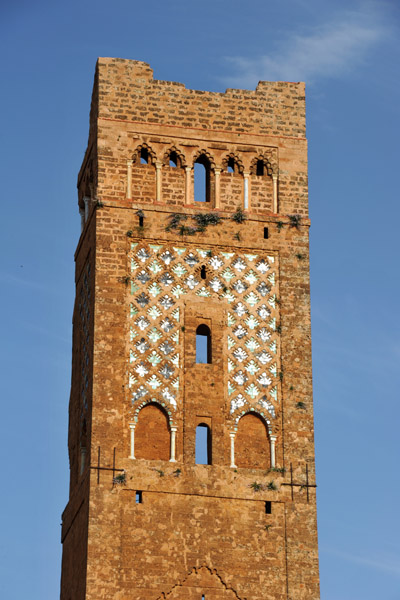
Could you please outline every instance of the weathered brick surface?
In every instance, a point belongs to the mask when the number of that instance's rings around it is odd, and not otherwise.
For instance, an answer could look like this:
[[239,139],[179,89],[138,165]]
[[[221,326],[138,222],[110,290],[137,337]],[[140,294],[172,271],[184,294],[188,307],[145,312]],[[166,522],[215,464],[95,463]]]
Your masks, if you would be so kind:
[[[63,548],[62,600],[145,600],[193,598],[232,599],[315,600],[319,597],[315,489],[303,485],[315,483],[313,436],[308,244],[307,167],[303,84],[261,82],[256,91],[230,90],[223,94],[187,90],[183,85],[153,80],[151,69],[142,62],[99,58],[92,101],[88,147],[78,180],[79,206],[87,205],[87,217],[75,256],[77,298],[74,313],[73,364],[70,407],[69,446],[71,476],[70,499],[63,516]],[[209,203],[193,201],[193,163],[201,155],[209,168]],[[211,430],[212,465],[195,465],[196,426],[205,422]],[[203,323],[211,329],[212,364],[196,364],[196,328]],[[238,207],[244,208],[245,176],[248,181],[248,209],[241,224],[231,219]],[[220,223],[198,228],[198,215],[221,215]],[[176,462],[169,462],[172,430],[176,431]],[[113,483],[113,467],[125,470],[125,483]],[[276,471],[271,471],[271,442],[276,437]],[[136,459],[131,458],[131,425],[134,429]],[[235,467],[231,467],[231,437],[235,437]],[[140,163],[141,148],[148,152],[148,164]],[[274,199],[273,175],[278,177],[278,197]],[[170,151],[177,160],[177,167],[169,166]],[[272,501],[272,514],[266,514],[265,501]],[[264,165],[263,175],[257,175],[257,160]],[[136,504],[136,491],[141,491],[143,502]],[[227,171],[233,159],[234,173]]]

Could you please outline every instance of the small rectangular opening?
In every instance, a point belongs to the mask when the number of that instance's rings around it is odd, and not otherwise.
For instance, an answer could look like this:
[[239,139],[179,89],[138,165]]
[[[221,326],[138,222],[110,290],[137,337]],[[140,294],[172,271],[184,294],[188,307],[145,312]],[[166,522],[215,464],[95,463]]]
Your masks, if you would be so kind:
[[268,231],[268,227],[264,227],[264,239],[268,239],[269,235]]
[[138,504],[142,503],[143,499],[142,498],[142,491],[136,491],[135,500],[136,504]]
[[272,512],[272,502],[270,501],[266,501],[265,504],[265,513],[267,514],[271,514]]

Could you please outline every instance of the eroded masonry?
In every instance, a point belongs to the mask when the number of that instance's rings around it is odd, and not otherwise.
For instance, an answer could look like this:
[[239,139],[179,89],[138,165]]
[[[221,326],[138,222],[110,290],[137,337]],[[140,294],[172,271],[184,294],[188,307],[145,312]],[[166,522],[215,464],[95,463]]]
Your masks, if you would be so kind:
[[77,182],[82,229],[76,253],[76,298],[73,320],[73,353],[69,424],[70,498],[63,515],[61,600],[317,600],[319,596],[311,366],[307,170],[304,83],[260,82],[255,91],[229,89],[223,94],[189,90],[182,84],[155,80],[149,65],[136,61],[102,58],[97,63],[91,108],[88,146]]

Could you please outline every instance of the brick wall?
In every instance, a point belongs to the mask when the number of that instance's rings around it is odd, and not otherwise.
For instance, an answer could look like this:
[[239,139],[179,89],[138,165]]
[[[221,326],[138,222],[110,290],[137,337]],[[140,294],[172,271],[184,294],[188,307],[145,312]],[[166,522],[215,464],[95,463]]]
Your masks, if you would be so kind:
[[[256,91],[228,90],[223,94],[187,90],[182,84],[154,80],[148,64],[117,59],[98,59],[92,103],[88,147],[78,179],[79,206],[88,203],[89,213],[76,252],[77,280],[69,438],[71,477],[70,502],[64,514],[64,546],[62,600],[113,598],[126,599],[234,598],[315,600],[319,597],[314,472],[308,243],[307,166],[303,83],[260,83]],[[196,426],[203,422],[210,428],[212,465],[195,465]],[[194,162],[200,158],[209,170],[209,202],[194,202]],[[84,328],[78,312],[87,264],[91,263],[89,337],[83,349]],[[212,364],[196,363],[196,328],[203,323],[211,329]],[[81,474],[82,418],[86,418],[87,461]],[[114,469],[125,469],[125,482],[113,484]],[[276,468],[271,470],[271,441],[276,438]],[[176,437],[175,462],[169,462],[172,432]],[[131,459],[131,432],[133,428],[136,459]],[[231,467],[231,438],[235,444],[235,467]],[[233,219],[238,207],[244,212],[244,221]],[[142,147],[146,149],[147,165],[140,161]],[[88,380],[88,392],[82,397],[82,382]],[[272,502],[272,514],[266,514],[265,501]],[[257,174],[257,160],[265,166],[263,174]],[[245,178],[248,182],[248,208],[245,203]],[[143,503],[136,504],[137,490],[141,490]],[[275,197],[273,174],[279,180]],[[168,164],[172,152],[176,166]]]

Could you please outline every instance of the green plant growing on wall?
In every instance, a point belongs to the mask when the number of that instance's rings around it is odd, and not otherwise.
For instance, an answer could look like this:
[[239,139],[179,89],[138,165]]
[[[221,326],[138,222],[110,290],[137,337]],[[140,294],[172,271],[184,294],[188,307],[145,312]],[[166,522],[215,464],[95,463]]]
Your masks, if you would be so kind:
[[284,223],[282,221],[278,221],[276,224],[278,231],[279,234],[280,232],[280,230],[284,227]]
[[175,477],[179,477],[181,473],[181,469],[179,468],[177,468],[173,473]]
[[241,237],[239,232],[236,232],[234,235],[234,239],[238,240],[236,241],[241,241]]
[[296,256],[299,260],[303,260],[305,257],[305,255],[301,253],[297,253]]
[[100,200],[97,200],[95,204],[95,208],[98,209],[104,207],[104,203]]
[[247,218],[245,214],[240,206],[238,206],[235,212],[232,216],[232,220],[239,224],[243,223],[246,219]]
[[113,478],[113,484],[125,485],[126,483],[126,475],[125,471],[117,475]]
[[278,489],[274,481],[272,480],[267,484],[266,489],[270,491],[276,491]]
[[301,221],[301,215],[297,214],[292,214],[294,215],[289,215],[290,225],[292,227],[299,228]]
[[263,485],[262,484],[257,482],[252,482],[254,483],[250,484],[250,488],[254,490],[253,491],[257,492],[262,490],[263,489]]
[[266,473],[273,472],[284,474],[286,470],[285,469],[284,467],[271,467]]
[[306,408],[306,406],[304,402],[302,401],[300,401],[296,403],[296,407],[299,409],[305,410]]
[[130,238],[133,237],[133,232],[132,230],[128,230],[126,234],[126,236]]
[[172,230],[177,230],[182,235],[193,235],[204,232],[209,225],[216,225],[220,223],[222,219],[217,213],[198,213],[191,216],[192,220],[195,222],[195,226],[189,226],[184,223],[188,220],[188,215],[185,215],[177,213],[172,213],[169,217],[169,222],[165,229],[168,232]]

